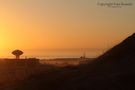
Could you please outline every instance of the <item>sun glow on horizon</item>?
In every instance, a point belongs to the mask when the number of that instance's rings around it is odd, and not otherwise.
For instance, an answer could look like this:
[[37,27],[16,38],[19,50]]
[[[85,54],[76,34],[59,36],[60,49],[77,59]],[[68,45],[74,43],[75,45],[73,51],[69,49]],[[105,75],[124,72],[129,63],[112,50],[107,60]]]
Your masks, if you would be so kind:
[[[126,10],[122,9],[112,9],[99,7],[95,5],[96,1],[82,0],[78,0],[73,1],[65,0],[66,1],[61,0],[57,1],[53,0],[47,1],[49,0],[22,0],[24,1],[18,0],[9,1],[11,0],[6,0],[4,1],[0,1],[0,49],[3,54],[7,53],[7,50],[13,50],[17,48],[20,49],[28,51],[28,49],[34,49],[32,50],[39,49],[72,49],[76,48],[80,49],[81,48],[100,48],[104,50],[108,49],[109,48],[118,43],[129,35],[134,32],[135,28],[134,23],[135,23],[135,19],[133,18],[135,14],[134,10],[135,6],[133,6],[130,8],[126,8]],[[114,13],[118,13],[115,16]],[[6,52],[3,51],[5,50]]]

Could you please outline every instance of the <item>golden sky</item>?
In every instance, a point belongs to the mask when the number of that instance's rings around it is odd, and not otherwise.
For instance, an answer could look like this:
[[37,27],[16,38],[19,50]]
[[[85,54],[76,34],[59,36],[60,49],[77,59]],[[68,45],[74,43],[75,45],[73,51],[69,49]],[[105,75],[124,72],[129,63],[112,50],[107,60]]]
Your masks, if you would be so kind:
[[[134,19],[135,13],[135,6],[129,6],[121,8],[111,8],[99,6],[96,4],[101,0],[0,0],[0,50],[2,51],[7,50],[20,49],[24,50],[33,49],[63,49],[86,48],[98,48],[107,49],[111,47],[119,42],[135,31],[135,17]],[[131,0],[121,0],[124,2],[130,2],[135,3],[135,1]]]

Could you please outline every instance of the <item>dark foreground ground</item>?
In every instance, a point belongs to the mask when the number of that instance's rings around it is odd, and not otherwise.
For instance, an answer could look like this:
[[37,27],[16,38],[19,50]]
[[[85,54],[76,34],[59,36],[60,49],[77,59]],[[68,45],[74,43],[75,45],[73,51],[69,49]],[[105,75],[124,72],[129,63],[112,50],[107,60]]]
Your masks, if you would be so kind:
[[[34,75],[24,80],[20,81],[15,84],[7,86],[1,89],[0,90],[135,90],[135,72],[133,71],[127,73],[127,71],[120,72],[118,71],[113,71],[113,73],[108,71],[108,73],[100,72],[101,71],[96,72],[90,71],[87,69],[86,71],[86,67],[88,66],[82,67],[84,66],[78,67],[74,67],[71,66],[62,68],[56,67],[54,67],[50,68],[39,74]],[[84,67],[85,69],[85,70],[83,69]]]

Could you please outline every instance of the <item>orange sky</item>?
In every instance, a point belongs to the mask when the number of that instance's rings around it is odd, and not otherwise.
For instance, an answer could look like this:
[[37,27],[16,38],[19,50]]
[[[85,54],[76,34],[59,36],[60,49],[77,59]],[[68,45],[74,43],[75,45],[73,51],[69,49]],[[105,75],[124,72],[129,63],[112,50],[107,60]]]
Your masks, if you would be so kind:
[[[119,8],[116,9],[112,8],[108,8],[102,7],[97,5],[97,0],[93,1],[89,0],[1,0],[0,3],[0,50],[2,51],[0,54],[3,55],[5,50],[21,49],[26,51],[29,49],[63,49],[86,48],[96,48],[107,49],[111,47],[119,42],[135,31],[135,17],[134,19],[135,13],[135,6]],[[131,0],[127,0],[132,2],[133,3],[135,3],[135,1]]]

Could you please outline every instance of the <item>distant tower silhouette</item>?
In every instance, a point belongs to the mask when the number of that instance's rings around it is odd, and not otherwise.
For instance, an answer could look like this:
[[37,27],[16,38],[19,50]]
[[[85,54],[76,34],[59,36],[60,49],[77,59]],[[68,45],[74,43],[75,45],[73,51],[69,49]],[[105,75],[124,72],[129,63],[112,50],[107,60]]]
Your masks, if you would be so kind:
[[86,53],[84,51],[83,56],[83,58],[86,58]]
[[81,57],[79,58],[83,59],[87,58],[86,57],[85,51]]
[[15,50],[11,53],[16,56],[16,59],[20,59],[20,55],[22,55],[24,53],[20,50]]

